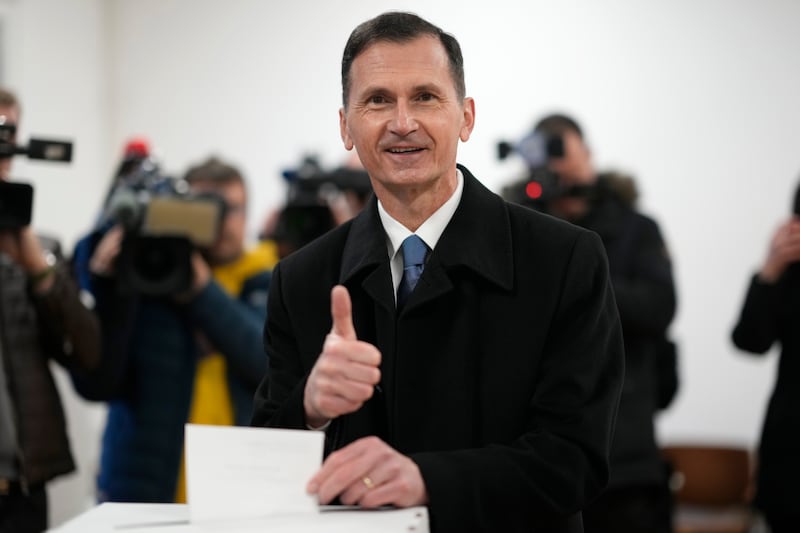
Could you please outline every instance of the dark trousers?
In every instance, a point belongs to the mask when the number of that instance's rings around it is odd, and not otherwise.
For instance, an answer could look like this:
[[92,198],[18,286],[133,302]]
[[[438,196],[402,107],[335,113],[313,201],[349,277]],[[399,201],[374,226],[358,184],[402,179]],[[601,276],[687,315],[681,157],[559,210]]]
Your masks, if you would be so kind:
[[584,527],[585,533],[672,533],[672,496],[667,486],[649,486],[636,486],[607,490],[583,511]]
[[45,487],[43,484],[35,487],[31,487],[27,495],[17,486],[13,486],[4,494],[0,494],[0,533],[41,533],[47,529],[47,521],[48,507]]

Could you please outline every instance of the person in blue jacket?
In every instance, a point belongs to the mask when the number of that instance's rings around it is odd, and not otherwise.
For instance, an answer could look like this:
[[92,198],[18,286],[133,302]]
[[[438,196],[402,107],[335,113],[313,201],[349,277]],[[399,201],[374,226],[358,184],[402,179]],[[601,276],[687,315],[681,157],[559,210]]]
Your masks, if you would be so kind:
[[213,157],[188,171],[185,178],[193,194],[214,195],[225,203],[216,241],[206,249],[195,249],[191,255],[191,288],[174,294],[152,294],[131,288],[120,272],[129,236],[120,224],[82,239],[75,254],[78,277],[88,283],[103,330],[103,359],[97,372],[72,374],[77,389],[86,399],[108,402],[108,418],[103,436],[98,481],[99,501],[152,502],[185,502],[182,460],[185,423],[246,426],[250,421],[253,393],[268,367],[261,339],[266,312],[266,299],[275,255],[264,244],[249,249],[245,247],[246,187],[241,173],[233,166]]

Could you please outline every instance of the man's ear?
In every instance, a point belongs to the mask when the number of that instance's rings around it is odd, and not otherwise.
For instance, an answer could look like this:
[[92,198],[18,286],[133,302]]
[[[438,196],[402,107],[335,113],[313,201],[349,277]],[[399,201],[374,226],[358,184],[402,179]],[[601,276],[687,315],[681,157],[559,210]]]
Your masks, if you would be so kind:
[[463,104],[463,120],[460,135],[460,140],[465,143],[470,138],[475,122],[475,108],[474,99],[470,97],[465,97]]
[[347,126],[346,111],[344,108],[340,108],[339,113],[340,131],[340,135],[344,145],[345,149],[349,151],[353,149],[354,144],[349,134]]

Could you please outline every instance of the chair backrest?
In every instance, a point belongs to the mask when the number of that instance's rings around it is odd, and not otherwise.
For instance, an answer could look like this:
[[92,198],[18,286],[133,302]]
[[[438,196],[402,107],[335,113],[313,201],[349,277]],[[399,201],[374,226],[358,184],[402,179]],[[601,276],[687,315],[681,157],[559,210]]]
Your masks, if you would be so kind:
[[717,506],[746,505],[750,503],[752,492],[752,453],[744,447],[687,444],[689,445],[670,445],[662,448],[663,456],[671,463],[673,470],[671,485],[679,503],[702,506]]

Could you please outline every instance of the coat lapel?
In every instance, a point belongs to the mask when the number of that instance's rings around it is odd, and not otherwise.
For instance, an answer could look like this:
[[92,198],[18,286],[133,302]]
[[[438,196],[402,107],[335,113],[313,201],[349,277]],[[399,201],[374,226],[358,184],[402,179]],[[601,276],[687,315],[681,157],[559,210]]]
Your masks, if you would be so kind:
[[[506,204],[501,198],[487,189],[464,167],[458,166],[464,175],[464,187],[460,204],[444,231],[429,259],[418,285],[404,309],[405,312],[453,290],[453,283],[448,272],[462,268],[466,268],[505,290],[513,286],[513,256],[511,232]],[[393,311],[395,306],[385,234],[377,211],[377,200],[374,196],[361,213],[354,219],[343,253],[340,283],[346,284],[356,278],[363,276],[362,287],[379,305],[389,311]]]
[[343,251],[341,272],[339,282],[346,285],[357,278],[363,278],[362,286],[366,293],[382,307],[393,313],[395,306],[386,240],[386,236],[377,209],[377,200],[374,195],[359,215],[354,219]]
[[415,290],[404,309],[409,311],[452,290],[454,286],[449,273],[462,268],[468,269],[503,289],[511,289],[513,282],[513,256],[511,232],[507,208],[503,200],[483,186],[465,167],[459,166],[464,176],[464,187],[460,203],[432,253]]

